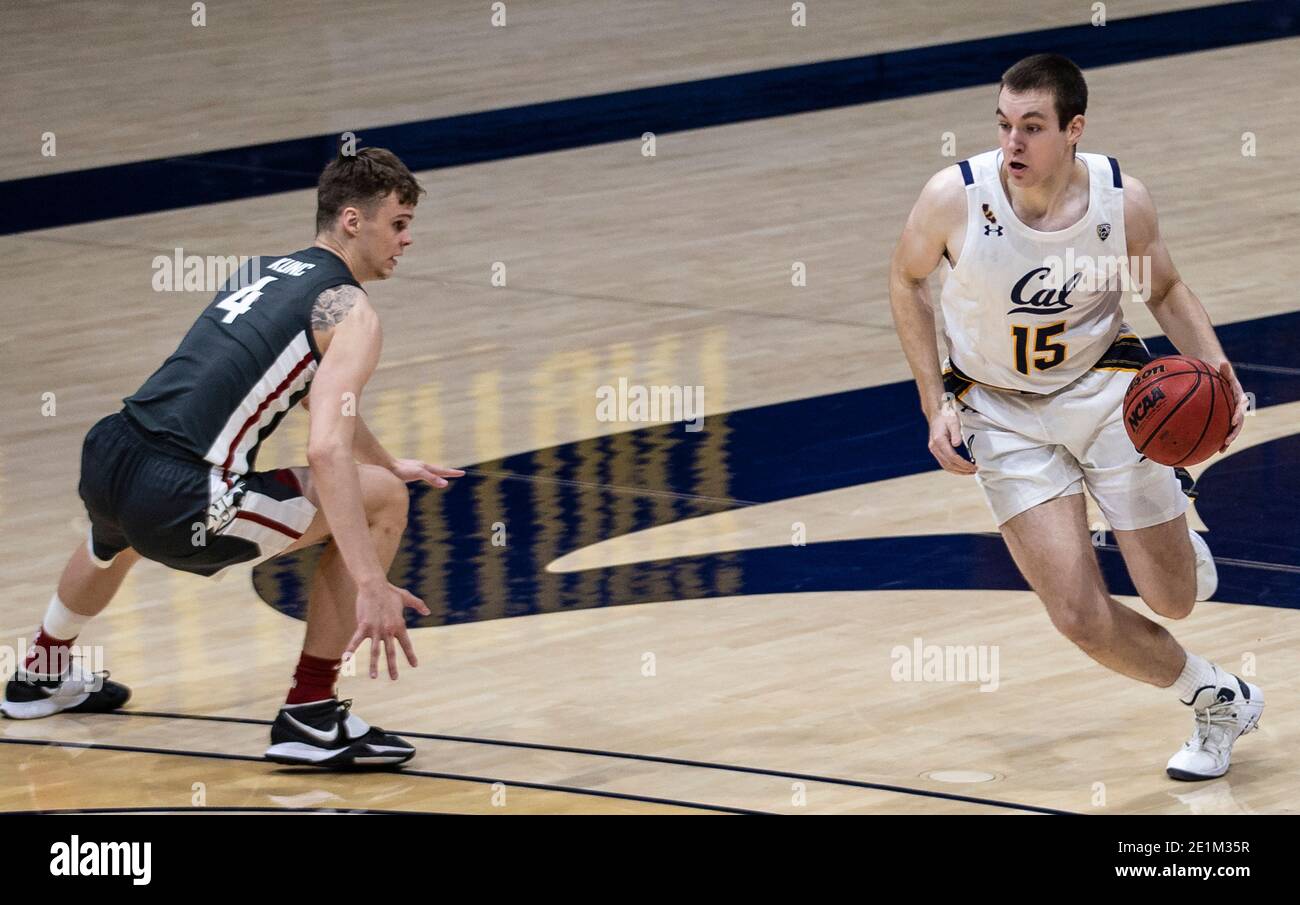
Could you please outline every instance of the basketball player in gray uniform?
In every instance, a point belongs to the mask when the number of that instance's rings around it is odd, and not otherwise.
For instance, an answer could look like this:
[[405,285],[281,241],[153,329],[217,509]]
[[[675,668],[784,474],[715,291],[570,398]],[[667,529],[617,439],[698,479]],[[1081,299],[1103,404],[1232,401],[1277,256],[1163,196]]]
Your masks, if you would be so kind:
[[[310,585],[305,643],[288,696],[273,725],[267,758],[277,762],[331,767],[400,764],[415,754],[409,742],[365,723],[334,695],[340,660],[370,640],[370,676],[376,678],[381,645],[391,678],[397,679],[397,645],[412,666],[418,664],[403,621],[406,607],[427,615],[424,603],[385,579],[407,521],[407,482],[422,480],[440,488],[464,472],[391,456],[371,433],[359,413],[362,392],[380,358],[380,323],[361,284],[390,277],[411,239],[410,225],[422,190],[404,163],[385,149],[369,148],[329,163],[319,178],[315,244],[298,252],[254,258],[208,305],[172,355],[117,412],[94,425],[84,441],[79,491],[90,517],[89,538],[71,556],[24,663],[6,686],[0,710],[10,718],[39,718],[59,712],[114,711],[130,697],[127,687],[87,671],[69,656],[70,645],[90,619],[106,607],[132,565],[142,557],[191,573],[216,577],[231,566],[329,541]],[[311,413],[306,466],[256,472],[258,448],[299,400]]]
[[[938,172],[925,186],[906,223],[891,265],[890,297],[895,323],[930,426],[929,448],[946,471],[976,477],[1017,566],[1043,602],[1055,627],[1097,662],[1128,677],[1172,690],[1196,718],[1191,737],[1166,765],[1170,778],[1200,781],[1225,774],[1235,739],[1256,727],[1264,704],[1261,690],[1180,646],[1166,629],[1108,596],[1091,542],[1082,490],[1089,490],[1113,530],[1130,575],[1145,604],[1162,616],[1179,620],[1215,591],[1218,576],[1207,546],[1186,524],[1188,503],[1175,470],[1141,457],[1127,436],[1121,415],[1123,395],[1134,373],[1151,357],[1123,320],[1121,302],[1130,258],[1149,262],[1150,311],[1180,352],[1220,370],[1238,401],[1224,450],[1241,430],[1246,401],[1201,303],[1179,277],[1159,232],[1156,211],[1146,188],[1111,157],[1075,152],[1084,130],[1088,88],[1076,64],[1059,55],[1043,54],[1021,60],[1003,75],[996,110],[1000,147]],[[950,359],[941,371],[927,278],[943,259],[950,266],[939,302]]]

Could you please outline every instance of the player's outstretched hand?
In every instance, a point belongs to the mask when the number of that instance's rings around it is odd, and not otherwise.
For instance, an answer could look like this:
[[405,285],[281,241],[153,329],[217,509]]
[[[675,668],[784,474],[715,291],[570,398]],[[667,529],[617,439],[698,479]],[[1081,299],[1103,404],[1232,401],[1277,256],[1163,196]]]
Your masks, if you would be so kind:
[[1230,363],[1224,361],[1219,368],[1220,374],[1232,389],[1236,398],[1236,406],[1231,422],[1231,430],[1219,452],[1224,452],[1234,441],[1240,433],[1244,424],[1244,418],[1248,410],[1248,401]]
[[463,476],[465,472],[461,470],[427,463],[413,459],[397,459],[391,470],[405,482],[424,481],[435,487],[444,488],[448,486],[447,478],[455,478]]
[[978,470],[975,464],[959,455],[955,450],[962,444],[961,426],[955,407],[950,399],[945,398],[940,409],[930,420],[929,450],[943,468],[948,472],[961,475],[974,475]]
[[409,592],[386,582],[358,589],[356,601],[357,628],[344,653],[344,660],[353,656],[363,640],[370,639],[370,678],[377,678],[380,644],[384,649],[390,680],[398,679],[396,645],[400,645],[411,667],[418,667],[418,661],[407,632],[403,611],[409,607],[424,615],[429,615],[430,611],[422,601]]

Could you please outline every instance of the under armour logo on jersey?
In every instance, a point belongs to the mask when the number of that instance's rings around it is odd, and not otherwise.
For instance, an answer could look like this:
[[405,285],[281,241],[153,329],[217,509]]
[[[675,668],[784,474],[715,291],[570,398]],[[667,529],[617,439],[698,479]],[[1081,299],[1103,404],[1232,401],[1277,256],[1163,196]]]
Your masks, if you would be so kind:
[[988,236],[990,235],[999,236],[1003,235],[1004,229],[1001,225],[984,225],[984,235]]
[[1021,295],[1031,280],[1036,277],[1041,283],[1052,272],[1051,268],[1044,266],[1030,271],[1018,280],[1011,293],[1010,298],[1014,305],[1007,313],[1055,314],[1068,310],[1074,307],[1065,300],[1083,277],[1082,271],[1075,274],[1067,281],[1059,292],[1053,289],[1040,289],[1027,300]]
[[1096,228],[1100,241],[1105,241],[1108,237],[1111,231],[1111,225],[1108,223],[1101,223]]

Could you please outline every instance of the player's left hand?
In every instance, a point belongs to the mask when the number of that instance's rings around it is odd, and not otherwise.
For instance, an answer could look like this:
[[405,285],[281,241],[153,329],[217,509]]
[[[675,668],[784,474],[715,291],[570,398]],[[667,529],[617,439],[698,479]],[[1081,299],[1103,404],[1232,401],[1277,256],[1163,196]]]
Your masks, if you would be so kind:
[[466,473],[462,470],[427,463],[413,459],[397,459],[391,469],[393,473],[407,483],[418,481],[424,481],[435,487],[444,488],[449,484],[447,478],[462,477]]
[[1225,360],[1219,367],[1220,374],[1234,392],[1236,400],[1236,405],[1231,422],[1231,430],[1219,452],[1224,452],[1232,443],[1240,433],[1244,424],[1244,418],[1248,410],[1248,401],[1230,363]]

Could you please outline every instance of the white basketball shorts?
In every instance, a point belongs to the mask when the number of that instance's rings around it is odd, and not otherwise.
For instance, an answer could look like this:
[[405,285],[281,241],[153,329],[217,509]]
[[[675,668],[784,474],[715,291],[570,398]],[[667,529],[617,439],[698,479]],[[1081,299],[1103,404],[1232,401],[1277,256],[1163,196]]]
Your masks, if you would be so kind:
[[1122,418],[1122,399],[1134,373],[1130,370],[1096,369],[1054,393],[1035,396],[973,384],[958,397],[958,412],[966,445],[979,468],[977,476],[998,527],[1011,518],[1050,499],[1082,492],[1085,486],[1114,530],[1134,530],[1166,522],[1185,512],[1189,504],[1173,468],[1156,463],[1138,454],[1126,432]]

